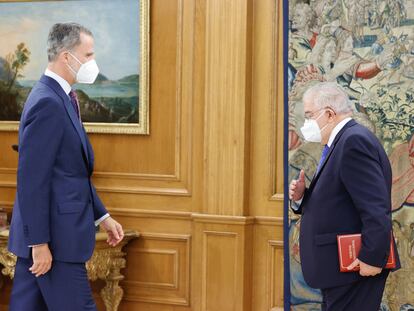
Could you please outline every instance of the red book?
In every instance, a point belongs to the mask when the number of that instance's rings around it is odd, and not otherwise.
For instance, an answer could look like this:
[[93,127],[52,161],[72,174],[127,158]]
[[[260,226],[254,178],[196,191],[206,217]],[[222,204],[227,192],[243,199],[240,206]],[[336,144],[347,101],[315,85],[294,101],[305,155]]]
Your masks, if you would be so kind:
[[[341,272],[348,272],[359,271],[359,265],[352,270],[348,270],[347,268],[357,257],[359,253],[361,246],[361,234],[347,234],[345,235],[338,235],[337,238],[338,245],[339,263]],[[392,269],[396,267],[396,260],[394,250],[394,245],[393,240],[391,237],[390,252],[389,257],[387,262],[384,268],[388,269]]]

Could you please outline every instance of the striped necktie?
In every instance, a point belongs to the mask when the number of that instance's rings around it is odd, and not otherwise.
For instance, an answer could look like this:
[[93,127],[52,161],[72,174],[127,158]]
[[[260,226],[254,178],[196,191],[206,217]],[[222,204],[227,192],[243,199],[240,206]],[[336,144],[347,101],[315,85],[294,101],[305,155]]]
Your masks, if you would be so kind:
[[77,95],[75,91],[71,90],[69,93],[69,96],[71,100],[71,103],[75,110],[77,116],[80,121],[81,121],[80,110],[79,103]]

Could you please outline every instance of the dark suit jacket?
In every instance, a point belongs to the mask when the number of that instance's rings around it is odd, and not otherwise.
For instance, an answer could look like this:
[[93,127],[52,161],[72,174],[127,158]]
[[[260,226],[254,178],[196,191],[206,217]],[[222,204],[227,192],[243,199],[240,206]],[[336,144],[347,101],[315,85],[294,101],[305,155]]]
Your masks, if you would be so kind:
[[19,132],[19,156],[17,178],[17,191],[10,232],[9,245],[9,250],[17,256],[27,258],[31,257],[29,245],[49,243],[54,260],[69,262],[85,262],[90,258],[93,252],[95,243],[95,230],[94,221],[106,214],[107,212],[90,180],[93,171],[94,159],[93,152],[84,129],[79,120],[68,96],[54,79],[43,75],[40,80],[33,88],[25,104],[20,123]]
[[353,233],[362,233],[362,246],[358,258],[368,264],[379,267],[383,267],[388,259],[391,235],[391,188],[392,178],[391,167],[387,156],[382,146],[373,133],[363,126],[351,119],[337,135],[321,168],[306,191],[302,203],[296,213],[302,213],[300,228],[300,254],[303,274],[308,285],[315,288],[326,288],[340,286],[361,279],[360,273],[341,273],[339,269],[337,245],[336,238],[338,234]]

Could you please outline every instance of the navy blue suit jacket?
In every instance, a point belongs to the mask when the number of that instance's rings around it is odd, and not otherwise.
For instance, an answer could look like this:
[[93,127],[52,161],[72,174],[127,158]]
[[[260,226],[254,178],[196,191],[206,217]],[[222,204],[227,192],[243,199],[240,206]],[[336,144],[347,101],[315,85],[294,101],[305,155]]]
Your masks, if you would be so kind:
[[90,179],[93,171],[94,159],[92,147],[71,103],[69,97],[55,80],[43,75],[40,80],[33,88],[25,104],[20,123],[19,132],[19,156],[17,178],[17,191],[10,232],[9,245],[9,250],[17,256],[25,258],[30,258],[30,250],[29,245],[48,243],[54,260],[66,262],[86,262],[92,255],[95,244],[95,230],[94,221],[105,215],[107,211],[98,196]]
[[365,127],[351,119],[337,135],[321,168],[306,190],[302,203],[296,213],[302,213],[300,228],[300,253],[303,275],[309,286],[316,288],[328,288],[344,285],[362,278],[357,272],[341,273],[339,269],[338,254],[336,238],[338,234],[355,233],[362,233],[362,246],[358,258],[367,264],[383,268],[389,255],[392,224],[391,223],[391,190],[392,176],[391,167],[387,156],[378,139]]

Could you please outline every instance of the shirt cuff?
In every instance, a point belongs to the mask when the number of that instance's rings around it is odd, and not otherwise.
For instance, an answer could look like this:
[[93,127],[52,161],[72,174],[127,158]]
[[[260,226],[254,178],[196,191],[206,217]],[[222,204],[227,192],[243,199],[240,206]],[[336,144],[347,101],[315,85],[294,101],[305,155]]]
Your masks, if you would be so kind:
[[301,204],[303,200],[303,196],[301,199],[296,201],[292,201],[291,207],[294,211],[298,211]]
[[103,221],[109,217],[110,217],[110,214],[108,213],[106,214],[97,220],[95,222],[95,226],[97,226]]
[[42,245],[46,244],[48,243],[45,243],[41,244],[30,245],[27,247],[31,248]]

